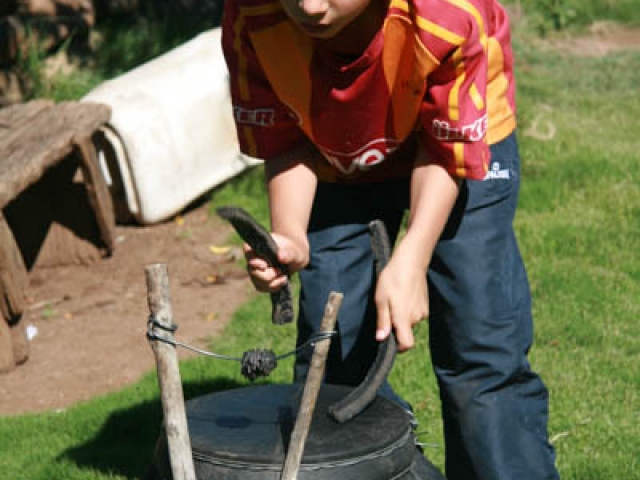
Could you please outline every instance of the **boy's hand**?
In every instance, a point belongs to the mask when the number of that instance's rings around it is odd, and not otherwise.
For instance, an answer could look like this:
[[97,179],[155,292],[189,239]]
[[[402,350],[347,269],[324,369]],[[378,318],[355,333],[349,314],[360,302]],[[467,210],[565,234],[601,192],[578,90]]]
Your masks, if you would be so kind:
[[[288,281],[288,276],[283,272],[269,264],[265,259],[257,256],[253,250],[248,244],[244,244],[243,250],[247,263],[247,269],[254,287],[261,292],[275,292],[284,286]],[[308,264],[309,258],[309,249],[307,244],[301,245],[289,238],[275,233],[270,234],[278,246],[278,260],[289,268],[289,274],[292,274],[303,269]]]
[[426,274],[436,244],[457,198],[460,182],[439,165],[428,163],[426,154],[421,150],[419,161],[415,164],[411,179],[411,205],[407,233],[396,248],[390,261],[379,277],[376,288],[375,299],[378,315],[378,320],[376,336],[377,340],[384,340],[394,328],[399,352],[406,351],[414,346],[412,327],[429,315],[428,292]]
[[377,282],[375,297],[378,315],[376,339],[382,342],[394,328],[399,352],[403,352],[413,348],[415,343],[411,328],[421,321],[429,316],[428,294],[426,278],[426,272],[409,256],[404,257],[394,254],[387,266],[382,271]]

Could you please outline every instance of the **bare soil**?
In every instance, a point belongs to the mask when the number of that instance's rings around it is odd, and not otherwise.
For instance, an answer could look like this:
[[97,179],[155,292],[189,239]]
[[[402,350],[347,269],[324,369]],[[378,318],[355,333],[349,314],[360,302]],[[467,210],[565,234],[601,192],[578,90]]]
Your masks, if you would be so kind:
[[[30,274],[30,285],[27,292],[30,307],[23,319],[31,329],[37,329],[37,334],[30,340],[30,358],[12,372],[0,375],[0,415],[63,409],[84,400],[119,389],[136,381],[155,366],[153,355],[145,336],[147,319],[149,315],[144,267],[152,263],[166,263],[168,267],[173,315],[179,326],[177,336],[181,341],[205,348],[207,337],[219,335],[236,308],[247,299],[252,289],[246,273],[236,261],[239,249],[217,249],[223,246],[231,230],[226,223],[208,216],[204,204],[173,220],[153,226],[117,226],[118,242],[114,255],[91,264],[36,268]],[[183,349],[179,349],[181,357],[193,355]]]
[[640,29],[636,28],[628,28],[612,22],[602,21],[594,23],[590,26],[588,35],[578,36],[567,36],[555,38],[550,41],[551,45],[560,48],[563,52],[574,55],[599,57],[623,51],[635,50],[636,51],[640,50]]

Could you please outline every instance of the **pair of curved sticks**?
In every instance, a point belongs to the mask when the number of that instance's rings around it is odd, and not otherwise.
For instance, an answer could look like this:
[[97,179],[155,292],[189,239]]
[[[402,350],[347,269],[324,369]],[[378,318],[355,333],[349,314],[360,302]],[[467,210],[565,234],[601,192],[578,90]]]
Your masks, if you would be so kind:
[[[339,423],[343,423],[358,415],[374,400],[392,367],[397,353],[396,337],[392,334],[380,344],[375,360],[361,384],[354,389],[344,398],[336,402],[329,407],[329,415]],[[218,215],[231,223],[242,239],[251,246],[257,255],[265,259],[269,263],[284,272],[288,272],[286,265],[282,265],[277,258],[278,247],[268,231],[257,222],[248,212],[237,206],[226,206],[217,209]],[[391,252],[390,241],[384,223],[379,220],[374,220],[369,226],[372,238],[372,247],[376,263],[376,272],[379,274],[389,260]],[[281,325],[291,322],[294,317],[294,309],[290,287],[288,282],[282,289],[271,294],[272,308],[272,322],[277,325]]]

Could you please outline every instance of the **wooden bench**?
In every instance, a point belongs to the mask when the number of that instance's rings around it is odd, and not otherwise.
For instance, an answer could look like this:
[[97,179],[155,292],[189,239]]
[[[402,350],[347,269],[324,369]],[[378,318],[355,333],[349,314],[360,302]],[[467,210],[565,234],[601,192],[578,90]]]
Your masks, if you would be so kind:
[[28,345],[23,317],[27,307],[25,292],[28,282],[28,269],[5,214],[5,209],[26,190],[41,180],[46,173],[69,157],[77,158],[82,174],[82,178],[91,208],[94,213],[101,240],[108,254],[113,253],[115,242],[115,223],[111,196],[100,169],[92,139],[93,135],[110,119],[110,108],[106,105],[91,103],[65,102],[57,104],[47,100],[38,100],[27,103],[0,109],[0,315],[0,372],[9,370],[28,359]]

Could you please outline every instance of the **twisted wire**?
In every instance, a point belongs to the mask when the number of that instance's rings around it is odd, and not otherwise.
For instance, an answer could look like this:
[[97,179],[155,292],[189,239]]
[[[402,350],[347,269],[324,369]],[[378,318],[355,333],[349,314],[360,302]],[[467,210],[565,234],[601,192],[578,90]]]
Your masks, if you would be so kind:
[[295,354],[308,347],[313,346],[318,342],[329,339],[337,334],[337,331],[322,332],[318,332],[314,334],[305,342],[293,350],[277,356],[271,349],[253,349],[245,351],[242,357],[230,356],[198,348],[175,339],[166,337],[158,334],[154,331],[154,327],[173,333],[177,330],[177,325],[166,327],[158,322],[155,318],[150,317],[148,322],[147,335],[147,339],[160,341],[175,347],[180,347],[192,351],[201,355],[221,360],[230,361],[235,361],[241,363],[241,374],[246,378],[252,381],[261,376],[268,376],[276,367],[278,361]]

